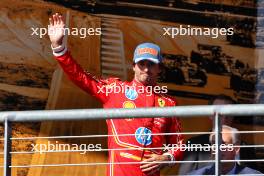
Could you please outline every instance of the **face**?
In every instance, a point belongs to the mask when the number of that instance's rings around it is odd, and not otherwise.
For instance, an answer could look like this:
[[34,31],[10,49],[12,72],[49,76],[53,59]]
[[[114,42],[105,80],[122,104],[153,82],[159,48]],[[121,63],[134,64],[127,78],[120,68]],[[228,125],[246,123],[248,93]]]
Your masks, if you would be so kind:
[[161,70],[160,69],[159,64],[154,64],[156,63],[147,60],[144,60],[140,61],[135,64],[134,63],[133,69],[135,73],[134,78],[137,81],[145,85],[155,85],[156,83],[157,78]]
[[[240,148],[238,147],[233,147],[233,145],[237,145],[239,144],[235,144],[233,140],[231,130],[226,128],[223,128],[222,131],[222,145],[225,144],[226,146],[226,147],[223,151],[223,148],[221,154],[221,159],[224,160],[234,160],[237,154],[238,156]],[[222,163],[222,172],[224,173],[228,172],[233,168],[234,164],[235,163],[229,162],[224,162],[226,163]],[[214,143],[214,141],[211,142]]]
[[[233,117],[231,117],[221,116],[221,124],[223,125],[232,126]],[[213,105],[227,105],[232,103],[230,102],[225,100],[217,99],[213,102],[212,106]],[[212,121],[214,125],[214,117],[210,117],[210,118]]]
[[[231,144],[235,145],[232,136],[231,130],[224,128],[222,130],[222,140],[223,144],[227,144],[225,145]],[[221,153],[222,159],[227,160],[231,160],[235,159],[235,157],[238,153],[239,152],[239,148],[237,148],[233,147],[232,150],[233,151],[224,151]]]

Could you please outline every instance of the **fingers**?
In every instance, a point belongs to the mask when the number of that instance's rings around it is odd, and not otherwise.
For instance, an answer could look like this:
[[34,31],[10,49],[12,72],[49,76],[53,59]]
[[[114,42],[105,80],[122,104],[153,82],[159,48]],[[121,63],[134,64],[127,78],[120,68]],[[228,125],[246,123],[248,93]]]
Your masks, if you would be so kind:
[[53,14],[55,15],[51,15],[53,16],[49,18],[49,22],[51,26],[53,26],[57,23],[56,18],[56,14]]
[[59,15],[59,22],[62,26],[63,25],[65,24],[63,16]]
[[54,24],[56,25],[59,24],[59,20],[58,13],[54,14],[56,15],[53,15]]
[[[144,159],[143,162],[149,162],[155,161],[155,158],[151,157],[153,158]],[[144,164],[145,163],[143,163],[143,164]]]
[[148,172],[153,170],[157,170],[155,171],[159,170],[159,164],[155,163],[151,164],[145,165],[144,169],[143,167],[140,167],[143,173],[144,172]]
[[[154,163],[155,159],[156,158],[151,158],[144,160],[141,166],[139,167],[143,170],[142,171],[150,167],[152,167],[152,166],[157,164],[158,163]],[[151,163],[143,163],[145,162],[153,162]]]
[[49,20],[51,26],[56,25],[64,25],[65,24],[63,16],[58,13],[54,13],[56,14],[52,15],[51,19],[50,17]]
[[158,164],[154,162],[152,163],[146,163],[141,165],[140,167],[142,170],[153,166]]
[[144,158],[152,158],[153,156],[153,154],[144,154]]
[[143,160],[142,164],[141,164],[140,168],[142,171],[143,172],[149,172],[153,170],[154,170],[155,173],[157,171],[160,170],[160,168],[162,168],[164,164],[160,163],[157,162],[162,162],[167,160],[165,159],[164,159],[163,155],[149,154],[145,154],[144,157],[149,159],[147,159]]
[[49,25],[52,26],[53,26],[53,22],[52,18],[49,18]]

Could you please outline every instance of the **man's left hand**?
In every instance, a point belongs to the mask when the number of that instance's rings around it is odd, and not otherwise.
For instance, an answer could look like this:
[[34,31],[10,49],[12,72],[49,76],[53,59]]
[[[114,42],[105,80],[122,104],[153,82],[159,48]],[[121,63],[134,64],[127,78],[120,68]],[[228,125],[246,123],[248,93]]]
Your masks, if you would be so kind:
[[[142,163],[140,167],[140,168],[142,171],[143,172],[148,172],[152,171],[152,173],[159,171],[159,170],[165,166],[169,165],[170,160],[170,156],[166,155],[149,154],[148,155],[144,155],[144,158],[148,158],[142,161],[145,162],[152,162],[150,163]],[[166,161],[169,163],[158,163],[161,162],[166,162]]]

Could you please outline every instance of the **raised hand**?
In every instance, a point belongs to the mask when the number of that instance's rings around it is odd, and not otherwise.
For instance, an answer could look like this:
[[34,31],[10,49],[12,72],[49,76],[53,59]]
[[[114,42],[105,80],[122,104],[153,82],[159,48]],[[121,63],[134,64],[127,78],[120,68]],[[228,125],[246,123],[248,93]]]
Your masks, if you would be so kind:
[[54,48],[59,46],[62,45],[63,37],[64,37],[65,27],[65,21],[63,17],[57,13],[50,18],[49,17],[48,33],[51,43],[52,47],[54,47]]

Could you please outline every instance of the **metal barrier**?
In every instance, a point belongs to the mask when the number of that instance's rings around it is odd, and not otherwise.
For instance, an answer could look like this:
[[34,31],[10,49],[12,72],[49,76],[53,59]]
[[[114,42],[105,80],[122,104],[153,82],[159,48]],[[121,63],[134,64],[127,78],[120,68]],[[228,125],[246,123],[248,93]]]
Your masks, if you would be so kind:
[[[43,165],[17,166],[11,166],[11,154],[16,154],[33,153],[35,152],[11,152],[11,140],[29,140],[43,138],[61,139],[66,138],[76,138],[99,137],[107,137],[110,135],[99,135],[77,136],[63,136],[41,137],[17,138],[12,138],[11,129],[11,122],[25,122],[48,121],[60,120],[64,121],[69,120],[87,120],[108,119],[131,118],[135,118],[170,117],[174,117],[176,116],[182,118],[208,116],[214,116],[215,120],[215,132],[193,132],[173,133],[151,134],[154,135],[164,135],[187,134],[206,134],[215,133],[215,139],[216,149],[215,160],[199,161],[174,161],[169,163],[207,162],[215,162],[215,174],[220,175],[219,171],[221,170],[221,162],[231,162],[238,161],[243,162],[243,160],[221,160],[220,155],[220,145],[222,140],[221,133],[221,120],[220,122],[221,115],[230,116],[239,116],[243,119],[243,116],[259,116],[264,115],[264,105],[260,104],[244,104],[242,105],[221,105],[187,106],[156,108],[147,108],[125,109],[94,109],[60,110],[18,111],[0,112],[0,122],[4,122],[4,176],[11,176],[11,168],[18,167],[41,167],[75,166],[88,166],[97,165],[120,164],[139,164],[135,162],[123,163],[93,163],[71,164]],[[240,131],[237,133],[264,133],[264,131]],[[259,160],[245,160],[248,162],[264,162],[264,158]],[[122,150],[120,149],[105,149],[102,151],[117,150]],[[263,145],[252,145],[255,147],[263,147]],[[135,134],[126,134],[122,136],[130,136]],[[251,146],[239,146],[242,147],[253,147]],[[80,152],[75,150],[69,152]],[[54,151],[58,153],[63,151]],[[53,151],[45,151],[48,152],[55,152]]]

